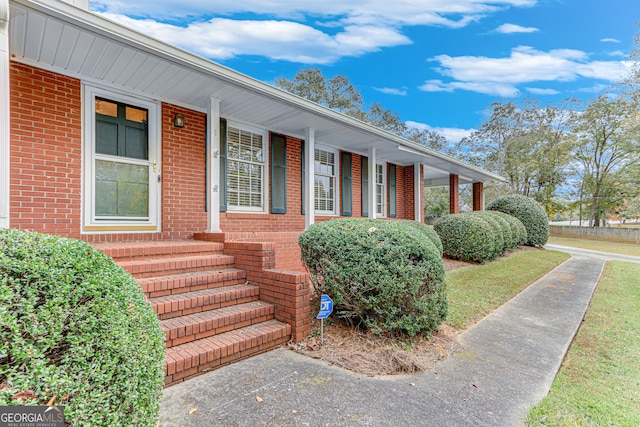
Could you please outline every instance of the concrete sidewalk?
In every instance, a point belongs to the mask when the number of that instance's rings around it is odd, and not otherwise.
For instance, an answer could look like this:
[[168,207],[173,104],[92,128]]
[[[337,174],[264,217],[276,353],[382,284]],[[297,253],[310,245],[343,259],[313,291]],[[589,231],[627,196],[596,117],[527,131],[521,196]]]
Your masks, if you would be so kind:
[[580,256],[574,256],[460,336],[463,349],[435,366],[432,371],[413,375],[369,378],[346,371],[284,349],[280,349],[224,368],[166,389],[161,404],[161,426],[428,426],[521,426],[528,409],[546,395],[568,348],[582,320],[604,265],[604,260]]
[[631,262],[640,263],[640,257],[636,256],[612,253],[566,246],[547,243],[544,247],[548,249],[561,251],[569,253],[575,256],[581,256],[590,257],[607,260]]

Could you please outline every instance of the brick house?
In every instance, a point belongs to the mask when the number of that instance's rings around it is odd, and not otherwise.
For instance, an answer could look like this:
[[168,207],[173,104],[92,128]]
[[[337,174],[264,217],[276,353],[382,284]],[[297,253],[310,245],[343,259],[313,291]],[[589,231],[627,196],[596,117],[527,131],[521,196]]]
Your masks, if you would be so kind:
[[167,385],[309,333],[309,280],[300,262],[297,237],[310,224],[340,216],[422,220],[423,187],[448,185],[451,189],[451,212],[458,212],[458,184],[473,183],[474,209],[482,209],[482,183],[501,177],[438,153],[116,24],[88,11],[88,0],[0,0],[0,228],[10,227],[81,239],[107,253],[136,277],[162,320],[167,339]]

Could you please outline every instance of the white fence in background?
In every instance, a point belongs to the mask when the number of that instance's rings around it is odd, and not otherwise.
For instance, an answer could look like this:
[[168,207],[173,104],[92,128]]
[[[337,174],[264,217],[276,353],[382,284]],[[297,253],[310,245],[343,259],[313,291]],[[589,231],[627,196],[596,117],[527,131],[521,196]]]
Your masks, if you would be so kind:
[[551,236],[564,237],[568,237],[600,240],[608,240],[624,242],[640,243],[640,227],[636,228],[630,228],[618,227],[615,225],[607,227],[584,227],[561,225],[550,225],[550,232]]

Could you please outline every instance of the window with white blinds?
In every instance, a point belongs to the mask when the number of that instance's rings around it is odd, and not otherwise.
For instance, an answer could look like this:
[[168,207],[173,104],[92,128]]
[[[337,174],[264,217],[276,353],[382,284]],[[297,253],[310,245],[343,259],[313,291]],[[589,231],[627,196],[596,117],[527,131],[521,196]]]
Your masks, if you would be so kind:
[[265,211],[265,151],[264,144],[266,139],[263,135],[229,125],[227,132],[227,175],[226,179],[227,199],[227,208],[231,210],[252,211]]

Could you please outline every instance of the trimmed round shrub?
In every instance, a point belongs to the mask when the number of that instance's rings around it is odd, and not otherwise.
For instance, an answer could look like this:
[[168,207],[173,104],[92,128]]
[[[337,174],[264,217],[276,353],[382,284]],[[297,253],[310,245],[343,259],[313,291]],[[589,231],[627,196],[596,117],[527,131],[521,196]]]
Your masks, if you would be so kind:
[[547,242],[549,235],[549,227],[547,215],[543,207],[533,199],[522,195],[509,195],[497,199],[487,206],[488,210],[500,211],[518,218],[524,224],[527,234],[527,239],[526,244],[530,246],[542,246]]
[[493,227],[482,216],[465,213],[443,216],[435,225],[434,229],[442,242],[444,250],[444,255],[452,259],[456,259],[465,261],[482,262],[494,258],[496,251],[496,234]]
[[479,217],[486,221],[491,227],[494,233],[494,251],[490,259],[496,258],[504,254],[508,249],[509,236],[506,234],[511,232],[506,230],[507,227],[503,227],[502,223],[495,217],[482,211],[473,211],[466,214],[469,215],[474,215]]
[[519,219],[511,215],[498,211],[489,210],[491,211],[483,211],[485,212],[489,212],[507,222],[511,230],[513,239],[512,248],[515,248],[520,245],[524,245],[527,240],[527,233],[526,229],[522,223]]
[[439,237],[435,231],[432,227],[424,223],[411,220],[401,220],[399,221],[407,224],[407,225],[416,229],[420,233],[427,239],[431,241],[439,252],[441,257],[443,254],[443,246],[441,241]]
[[[153,426],[157,424],[163,381],[164,339],[158,319],[135,280],[105,255],[81,241],[13,230],[2,230],[0,234],[0,385],[0,405],[44,405],[55,396],[55,405],[65,405],[65,419],[79,426]],[[20,392],[33,397],[24,401],[13,398]]]
[[367,219],[355,219],[342,218],[314,224],[302,233],[299,239],[303,262],[310,273],[312,282],[318,294],[327,294],[334,300],[336,314],[357,326],[364,326],[374,333],[396,336],[423,334],[429,335],[445,320],[448,309],[444,277],[445,276],[443,260],[438,250],[431,241],[405,222]]

